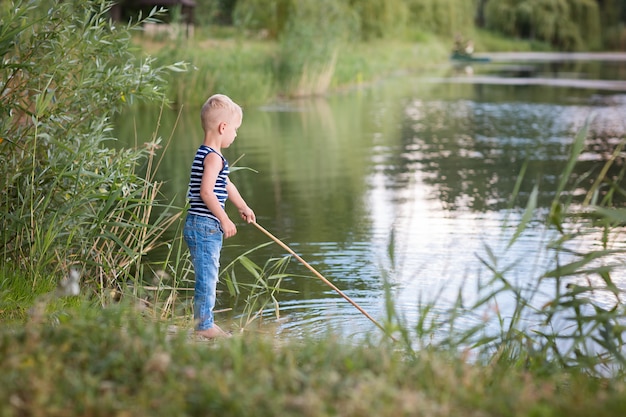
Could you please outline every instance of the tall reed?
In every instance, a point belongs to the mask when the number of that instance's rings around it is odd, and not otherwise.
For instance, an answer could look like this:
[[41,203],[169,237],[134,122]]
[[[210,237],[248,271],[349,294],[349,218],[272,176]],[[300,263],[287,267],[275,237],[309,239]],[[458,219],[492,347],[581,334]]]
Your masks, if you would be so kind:
[[[20,3],[13,9],[3,9],[2,20],[5,24],[0,32],[0,46],[5,53],[0,69],[4,83],[1,88],[12,93],[0,95],[0,112],[14,117],[0,119],[0,170],[2,181],[0,192],[0,241],[2,245],[1,270],[16,273],[3,272],[3,286],[0,291],[15,293],[9,298],[18,298],[27,293],[50,292],[70,270],[77,270],[82,276],[81,287],[101,305],[106,305],[124,295],[139,301],[158,319],[189,317],[189,304],[178,300],[181,292],[188,291],[192,265],[178,235],[172,241],[163,237],[180,225],[184,208],[167,201],[161,193],[163,183],[155,177],[170,141],[159,136],[160,119],[151,138],[136,137],[137,147],[115,149],[110,118],[130,103],[151,100],[167,105],[163,74],[169,69],[179,74],[184,65],[156,65],[152,59],[137,59],[130,51],[130,32],[145,20],[114,30],[108,16],[110,3],[63,2],[53,4],[46,15],[29,3]],[[257,273],[257,283],[250,309],[264,309],[263,294],[275,295],[280,283],[270,283],[281,274],[274,272],[264,282]],[[158,250],[165,258],[146,262],[147,256]],[[241,291],[235,282],[229,288]],[[24,304],[32,303],[33,298],[27,297]]]
[[[511,264],[502,264],[503,255],[487,244],[479,258],[491,273],[490,277],[479,282],[475,297],[466,296],[462,287],[452,306],[440,306],[433,302],[423,302],[419,308],[420,317],[413,331],[406,327],[399,328],[406,346],[412,352],[426,347],[465,352],[474,361],[487,364],[500,364],[546,374],[558,369],[570,369],[596,376],[617,376],[626,373],[626,306],[623,301],[624,291],[613,277],[623,275],[623,257],[626,251],[623,244],[625,215],[623,209],[614,207],[612,196],[625,193],[618,180],[624,176],[626,168],[622,167],[614,178],[608,177],[609,167],[615,163],[615,157],[610,158],[589,189],[582,205],[574,200],[574,190],[580,189],[587,177],[577,178],[572,176],[573,168],[583,150],[588,128],[586,124],[573,141],[570,157],[556,190],[551,210],[541,219],[537,210],[538,186],[533,189],[521,219],[506,240],[505,250],[511,250],[530,222],[544,221],[545,244],[537,254],[553,260],[547,270],[538,270],[535,276],[511,277]],[[623,143],[616,147],[616,156],[623,147]],[[516,262],[531,262],[528,258]]]
[[[218,91],[232,97],[244,106],[264,104],[276,95],[277,83],[274,74],[275,46],[258,41],[241,42],[235,39],[216,41],[208,39],[197,38],[195,39],[181,39],[173,43],[161,43],[159,51],[154,55],[157,62],[163,65],[173,62],[185,62],[188,70],[170,74],[165,84],[172,101],[179,105],[191,105],[202,103],[210,93]],[[135,37],[139,43],[146,44],[152,42],[146,35]]]
[[131,150],[117,150],[107,147],[111,140],[111,116],[136,100],[164,101],[163,75],[166,67],[156,67],[152,59],[137,59],[129,52],[130,32],[137,27],[137,23],[114,29],[108,17],[110,2],[54,2],[46,14],[29,2],[17,2],[14,8],[3,10],[0,43],[4,56],[0,66],[3,93],[0,97],[0,113],[13,116],[0,118],[0,177],[0,241],[2,245],[2,262],[21,270],[34,289],[40,280],[54,280],[74,268],[80,269],[86,281],[96,283],[101,295],[105,288],[128,279],[131,265],[155,245],[161,232],[173,220],[166,215],[153,218],[152,211],[161,186],[149,177],[141,179],[136,171],[141,164],[147,164],[149,171],[160,140],[154,137],[142,148]]
[[329,89],[334,71],[337,55],[348,40],[354,36],[354,27],[355,21],[349,18],[353,16],[343,3],[327,0],[317,1],[308,0],[294,3],[292,7],[284,28],[279,37],[279,51],[277,77],[282,80],[286,95],[293,96],[305,96],[316,95],[324,93]]

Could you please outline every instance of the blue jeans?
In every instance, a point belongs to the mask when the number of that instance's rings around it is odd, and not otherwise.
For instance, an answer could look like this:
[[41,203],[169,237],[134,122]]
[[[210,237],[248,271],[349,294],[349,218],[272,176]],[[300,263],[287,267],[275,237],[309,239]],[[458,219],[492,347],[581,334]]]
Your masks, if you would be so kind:
[[195,274],[194,311],[195,326],[196,330],[204,330],[214,327],[213,311],[216,299],[216,288],[218,280],[220,251],[222,247],[223,235],[219,221],[208,217],[188,213],[184,226],[183,235],[190,252]]

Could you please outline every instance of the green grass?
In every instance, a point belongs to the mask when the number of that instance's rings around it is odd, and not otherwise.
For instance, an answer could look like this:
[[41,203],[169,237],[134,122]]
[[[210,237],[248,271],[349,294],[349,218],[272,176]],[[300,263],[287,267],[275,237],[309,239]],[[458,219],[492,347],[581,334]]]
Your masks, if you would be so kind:
[[476,52],[529,52],[531,51],[546,52],[554,49],[549,44],[544,42],[507,38],[492,32],[481,29],[476,29],[475,32],[474,43]]
[[28,308],[33,305],[36,296],[53,290],[54,286],[50,280],[36,280],[40,283],[38,288],[33,288],[32,282],[35,281],[29,277],[21,276],[14,271],[10,271],[5,265],[0,270],[0,322],[21,321],[25,320]]
[[361,43],[344,49],[338,58],[333,83],[333,88],[340,89],[363,83],[367,83],[398,74],[416,73],[426,70],[431,70],[448,62],[450,48],[446,41],[433,37],[423,42],[393,41],[373,41],[366,44]]
[[[295,86],[284,84],[278,73],[279,45],[273,41],[253,40],[239,41],[232,39],[196,39],[172,46],[167,43],[156,43],[150,39],[136,38],[135,42],[157,57],[159,63],[185,61],[189,63],[188,72],[173,74],[168,80],[170,98],[177,103],[200,103],[205,99],[206,91],[220,91],[237,98],[243,105],[263,104],[284,96],[299,94],[301,84]],[[443,40],[433,38],[425,42],[391,41],[376,41],[346,45],[337,50],[334,63],[319,70],[319,74],[313,74],[312,79],[330,77],[328,87],[322,90],[311,88],[316,94],[324,94],[369,82],[400,73],[406,73],[429,69],[448,62],[450,46]]]
[[569,371],[538,375],[519,368],[472,365],[456,355],[430,351],[412,352],[403,345],[373,338],[360,344],[350,344],[330,334],[321,337],[284,340],[278,343],[272,338],[248,333],[213,342],[198,341],[190,338],[186,332],[170,333],[166,322],[154,322],[146,318],[134,307],[123,304],[100,310],[80,302],[78,307],[61,312],[53,324],[47,317],[39,317],[20,326],[3,326],[0,332],[0,387],[0,414],[61,416],[80,415],[170,416],[175,415],[198,416],[214,415],[227,416],[451,416],[616,416],[626,411],[625,384],[623,380],[602,380]]

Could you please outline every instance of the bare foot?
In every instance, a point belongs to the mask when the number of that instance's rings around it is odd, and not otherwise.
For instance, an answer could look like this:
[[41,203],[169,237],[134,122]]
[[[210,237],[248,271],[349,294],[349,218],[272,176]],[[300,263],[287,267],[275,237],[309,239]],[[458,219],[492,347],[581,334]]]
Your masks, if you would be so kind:
[[214,326],[208,329],[195,331],[195,335],[210,339],[222,337],[231,337],[229,336],[231,335],[224,331],[218,326],[215,323]]

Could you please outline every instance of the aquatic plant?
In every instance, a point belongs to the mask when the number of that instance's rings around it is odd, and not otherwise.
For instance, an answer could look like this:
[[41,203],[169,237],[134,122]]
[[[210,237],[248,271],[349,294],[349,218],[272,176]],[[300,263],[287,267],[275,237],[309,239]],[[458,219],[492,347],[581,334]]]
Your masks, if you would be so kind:
[[[545,256],[552,259],[547,270],[537,269],[536,275],[521,277],[510,276],[514,262],[533,262],[529,259],[521,259],[502,265],[503,253],[497,253],[494,247],[485,243],[484,252],[478,255],[492,276],[479,282],[475,292],[460,288],[455,303],[446,307],[433,302],[420,303],[418,323],[412,328],[401,320],[402,315],[397,312],[390,314],[408,350],[415,353],[425,348],[465,353],[471,360],[479,363],[530,370],[535,373],[548,374],[557,370],[572,370],[600,377],[614,376],[620,378],[626,371],[626,306],[623,299],[624,291],[614,279],[614,274],[623,275],[623,256],[626,251],[623,245],[624,209],[614,206],[613,196],[625,194],[619,182],[626,172],[626,168],[610,171],[626,142],[619,144],[594,181],[589,183],[590,172],[578,178],[573,176],[573,168],[584,148],[588,123],[578,133],[572,144],[570,156],[554,195],[551,209],[542,220],[537,208],[538,185],[529,196],[526,208],[518,224],[507,230],[505,250],[510,250],[529,224],[541,221],[545,224],[543,247],[538,248],[537,256]],[[581,186],[586,188],[585,198],[578,202],[574,197]],[[387,302],[393,304],[393,298],[389,297]]]

